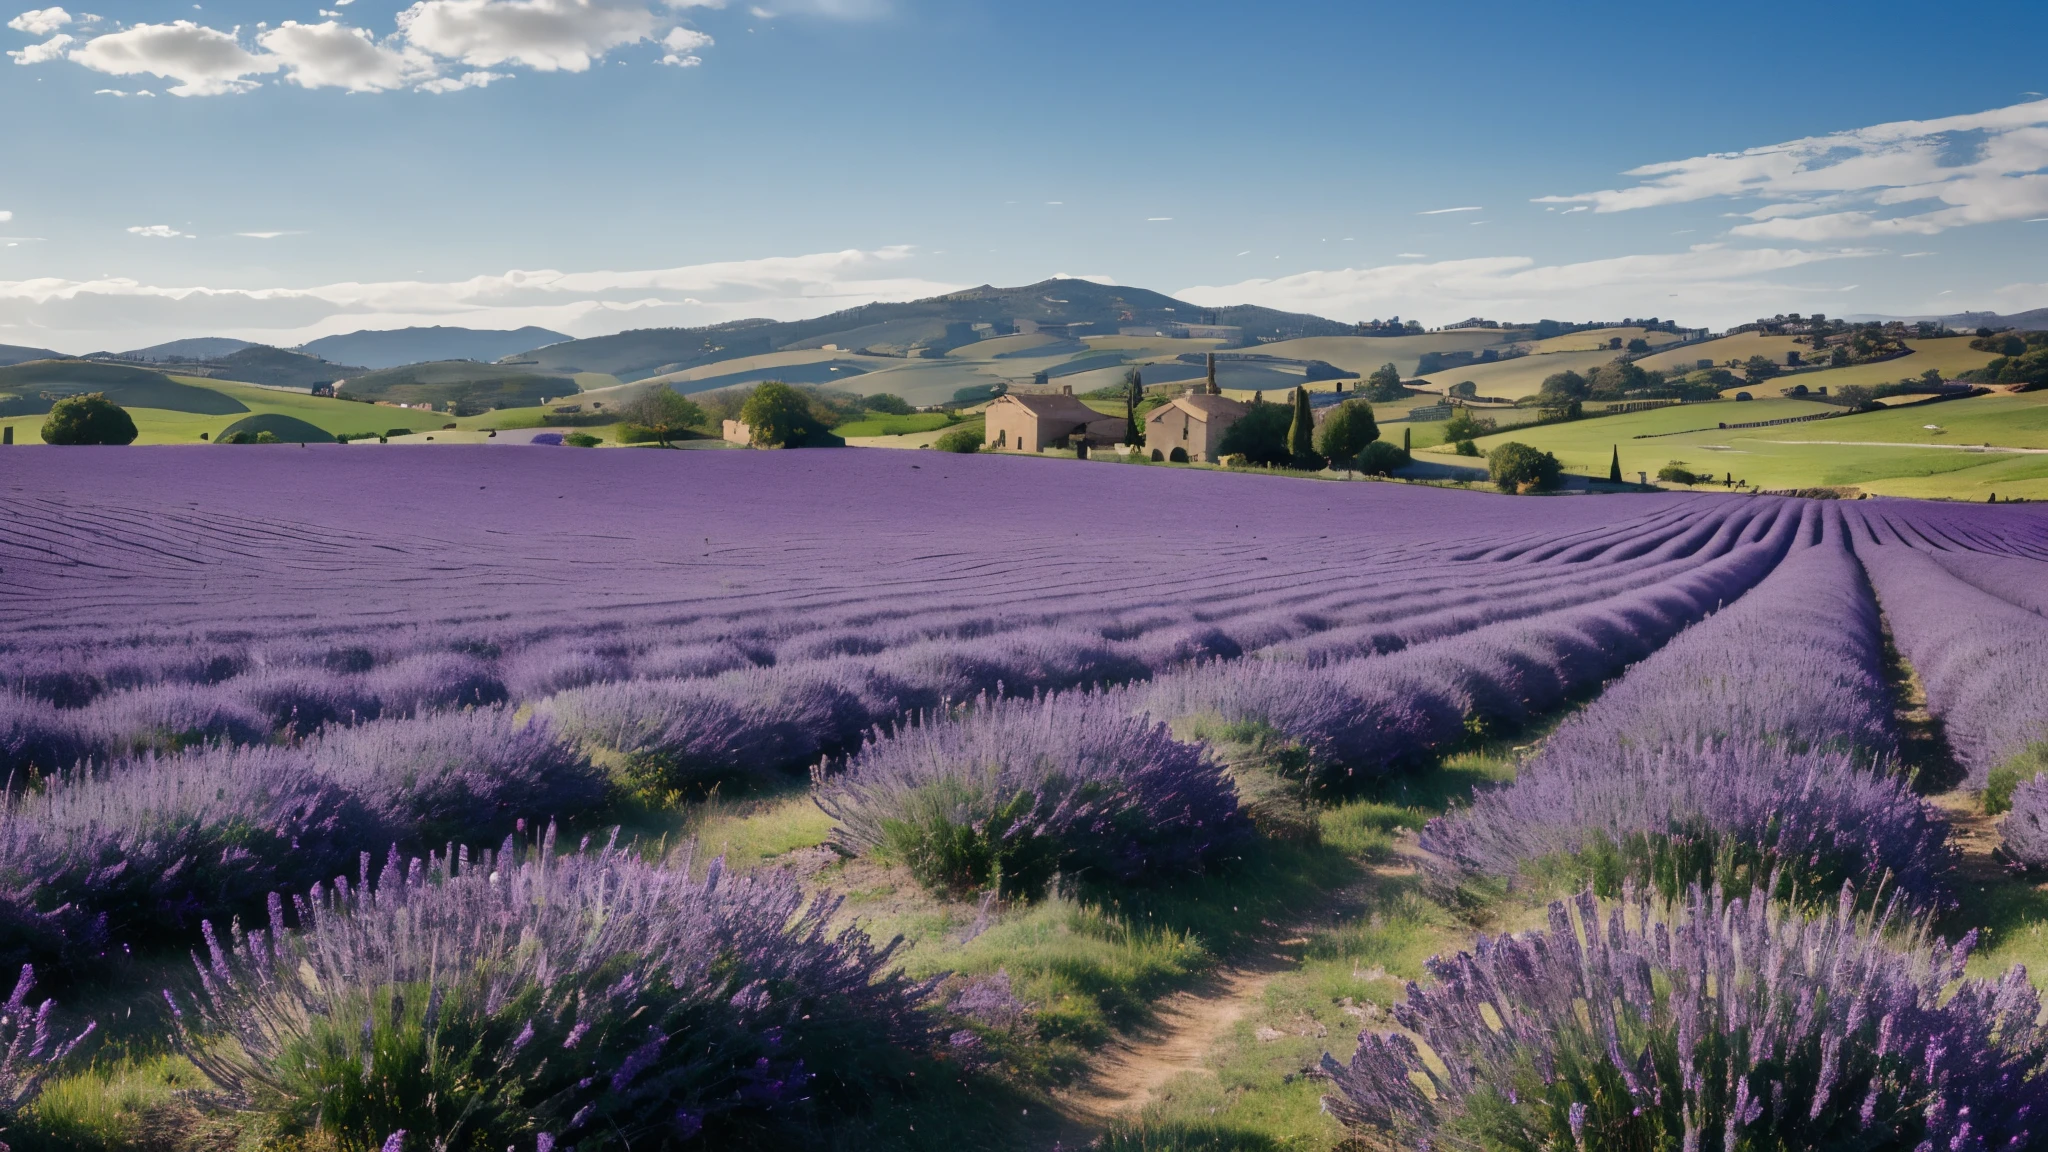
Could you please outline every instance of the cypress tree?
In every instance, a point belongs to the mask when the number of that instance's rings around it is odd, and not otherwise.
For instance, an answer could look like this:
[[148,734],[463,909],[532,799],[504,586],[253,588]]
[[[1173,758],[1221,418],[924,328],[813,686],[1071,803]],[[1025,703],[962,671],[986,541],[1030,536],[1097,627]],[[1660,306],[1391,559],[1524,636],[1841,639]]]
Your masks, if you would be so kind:
[[1127,393],[1127,425],[1125,441],[1128,446],[1135,447],[1142,446],[1144,441],[1143,429],[1138,419],[1137,410],[1142,398],[1143,387],[1140,369],[1133,368],[1129,375],[1129,387]]
[[1313,442],[1314,422],[1308,393],[1305,387],[1295,389],[1293,422],[1290,427],[1288,439],[1288,448],[1298,467],[1321,467],[1315,455]]
[[1623,476],[1618,455],[1618,444],[1613,450],[1610,468],[1609,483],[1619,484],[1623,483]]
[[1217,378],[1216,356],[1213,352],[1208,354],[1207,361],[1206,394],[1211,395],[1220,395],[1221,391]]
[[1412,428],[1403,428],[1403,443],[1402,447],[1404,454],[1412,453]]

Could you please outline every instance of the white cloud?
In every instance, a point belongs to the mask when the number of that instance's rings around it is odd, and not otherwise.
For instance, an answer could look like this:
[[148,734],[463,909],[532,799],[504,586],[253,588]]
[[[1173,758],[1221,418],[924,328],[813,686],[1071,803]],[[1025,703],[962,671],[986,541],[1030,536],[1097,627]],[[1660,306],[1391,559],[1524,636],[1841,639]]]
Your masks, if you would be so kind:
[[1480,206],[1465,206],[1423,211],[1416,214],[1423,216],[1429,216],[1480,211],[1485,210]]
[[13,211],[0,211],[0,223],[5,223],[13,220]]
[[[1445,321],[1476,314],[1518,319],[1640,315],[1655,309],[1695,324],[1726,324],[1785,309],[1787,299],[1815,291],[1840,292],[1840,285],[1814,286],[1787,282],[1778,275],[1815,265],[1879,254],[1873,250],[1736,249],[1718,245],[1700,245],[1679,253],[1629,256],[1571,264],[1541,265],[1528,257],[1498,257],[1311,272],[1275,279],[1255,279],[1227,285],[1191,287],[1175,295],[1208,307],[1247,303],[1338,318],[1372,316],[1391,311]],[[1677,296],[1667,309],[1651,303]]]
[[389,91],[431,78],[437,70],[435,62],[416,49],[394,48],[376,43],[367,32],[332,21],[311,26],[288,20],[280,26],[257,35],[258,45],[281,61],[291,81],[305,88],[339,88],[354,92]]
[[420,49],[476,67],[519,64],[541,71],[586,72],[595,60],[617,47],[653,38],[661,17],[639,0],[421,0],[397,15],[401,35]]
[[[261,77],[279,73],[301,87],[373,92],[410,88],[437,94],[484,87],[511,74],[483,69],[513,64],[541,71],[584,72],[616,48],[654,41],[664,50],[663,63],[686,68],[703,63],[697,52],[715,43],[710,35],[680,26],[658,35],[675,18],[665,10],[723,6],[723,0],[419,0],[397,15],[397,32],[384,39],[342,22],[336,9],[319,9],[325,23],[285,22],[274,29],[259,23],[252,43],[245,43],[239,28],[226,32],[182,19],[168,24],[142,24],[80,42],[67,34],[10,54],[20,65],[67,59],[109,75],[153,74],[178,82],[168,91],[181,96],[216,95],[255,88]],[[59,8],[18,16],[13,26],[54,30]],[[853,14],[867,5],[823,3],[818,9]],[[471,71],[444,76],[451,64],[470,66]]]
[[701,49],[716,44],[711,36],[695,30],[679,26],[670,31],[661,42],[667,53],[662,59],[663,64],[680,67],[695,67],[703,62],[695,53]]
[[891,0],[783,0],[777,11],[769,16],[789,14],[810,15],[847,20],[877,19],[889,14],[892,9]]
[[35,65],[63,58],[68,47],[75,42],[75,38],[67,34],[60,34],[43,43],[34,45],[18,50],[10,50],[7,54],[14,58],[16,65]]
[[967,287],[902,274],[900,265],[912,255],[905,247],[622,272],[515,271],[454,282],[401,281],[333,284],[315,287],[175,287],[144,284],[131,279],[0,281],[0,323],[38,329],[38,344],[76,350],[153,343],[200,333],[225,335],[285,346],[355,329],[442,325],[505,328],[534,324],[577,335],[605,334],[628,328],[702,325],[757,316],[791,319],[821,315],[866,302],[922,299]]
[[189,238],[188,234],[166,225],[158,224],[143,226],[131,226],[126,230],[131,234],[147,238],[166,239],[185,237]]
[[26,11],[9,21],[7,27],[34,36],[46,36],[70,24],[74,18],[62,7],[51,7],[43,9]]
[[275,72],[285,63],[277,56],[259,56],[247,50],[234,35],[181,20],[168,24],[144,24],[94,38],[70,54],[70,59],[91,69],[113,75],[150,74],[179,82],[168,90],[177,96],[202,96],[244,91],[256,85],[247,77]]
[[1635,187],[1539,198],[1539,203],[1572,203],[1606,213],[1714,199],[1762,200],[1766,203],[1743,215],[1751,222],[1733,227],[1734,235],[1814,243],[1887,236],[1931,235],[1956,227],[2024,219],[2048,210],[2048,99],[1983,112],[1931,120],[1895,122],[1741,151],[1647,165],[1625,173],[1642,179]]
[[486,71],[473,71],[452,77],[441,77],[421,83],[418,87],[420,91],[443,94],[470,89],[481,89],[495,82],[512,78],[509,74]]
[[238,237],[265,240],[269,240],[287,236],[304,234],[302,232],[290,231],[252,231],[234,233]]

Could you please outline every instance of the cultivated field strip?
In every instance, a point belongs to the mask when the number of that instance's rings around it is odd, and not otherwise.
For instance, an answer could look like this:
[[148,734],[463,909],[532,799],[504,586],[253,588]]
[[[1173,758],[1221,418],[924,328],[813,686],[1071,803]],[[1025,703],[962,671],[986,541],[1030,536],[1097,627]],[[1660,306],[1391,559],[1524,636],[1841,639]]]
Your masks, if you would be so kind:
[[1903,544],[1858,544],[1856,551],[1874,586],[1897,645],[1924,685],[1929,709],[1942,720],[1949,744],[1968,771],[1970,787],[1982,788],[1994,768],[2048,734],[2048,624],[2047,619],[1953,575],[1929,553]]
[[1876,602],[1849,546],[1842,516],[1829,512],[1819,541],[1804,541],[1753,590],[1639,664],[1558,729],[1509,785],[1479,792],[1471,807],[1434,821],[1422,837],[1435,880],[1450,887],[1483,876],[1516,883],[1542,870],[1648,870],[1672,896],[1717,865],[1741,870],[1718,880],[1741,889],[1779,874],[1781,882],[1826,899],[1844,883],[1881,875],[1924,906],[1940,906],[1952,864],[1943,823],[1890,764],[1898,746]]
[[2048,561],[2022,557],[1971,552],[1946,551],[1932,554],[1938,563],[1950,573],[1984,591],[2037,614],[2048,615]]

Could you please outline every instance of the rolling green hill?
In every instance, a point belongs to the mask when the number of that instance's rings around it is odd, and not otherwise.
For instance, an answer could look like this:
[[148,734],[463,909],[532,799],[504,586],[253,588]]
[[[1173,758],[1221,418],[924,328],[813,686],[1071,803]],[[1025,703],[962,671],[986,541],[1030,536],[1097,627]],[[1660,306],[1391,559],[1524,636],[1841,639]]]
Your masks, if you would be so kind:
[[492,409],[535,406],[547,399],[574,395],[580,390],[576,381],[569,376],[539,374],[523,368],[482,364],[471,361],[439,361],[363,373],[348,378],[339,385],[339,393],[354,399],[413,404],[454,405],[457,413],[477,413]]
[[148,408],[204,415],[229,415],[250,411],[243,403],[217,391],[178,382],[159,372],[122,365],[76,360],[42,360],[0,368],[0,416],[46,415],[56,401],[68,396],[98,392],[123,408]]
[[335,436],[316,425],[293,416],[275,412],[251,415],[236,421],[221,431],[215,439],[226,440],[239,433],[246,433],[251,439],[266,431],[283,443],[333,443]]
[[1087,334],[1113,335],[1120,326],[1202,321],[1243,326],[1248,339],[1343,335],[1352,327],[1322,318],[1247,306],[1207,310],[1152,291],[1066,279],[1007,289],[986,286],[917,302],[868,305],[804,321],[743,320],[704,328],[642,330],[554,345],[515,358],[521,365],[554,372],[601,371],[628,381],[677,372],[717,361],[834,344],[851,352],[867,346],[889,351],[937,354],[972,345],[975,322],[1009,327],[1020,319],[1047,325],[1087,324]]
[[0,344],[0,366],[17,364],[40,360],[60,360],[65,358],[62,354],[48,349]]

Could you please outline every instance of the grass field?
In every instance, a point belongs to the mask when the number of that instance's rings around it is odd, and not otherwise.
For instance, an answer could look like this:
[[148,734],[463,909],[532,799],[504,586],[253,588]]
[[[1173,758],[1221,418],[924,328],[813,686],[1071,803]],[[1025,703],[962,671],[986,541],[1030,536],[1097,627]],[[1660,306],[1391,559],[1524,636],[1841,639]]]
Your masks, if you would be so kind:
[[1811,389],[1826,387],[1832,389],[1847,385],[1875,386],[1918,377],[1930,368],[1940,371],[1945,379],[1954,379],[1963,372],[1983,367],[1995,358],[1993,354],[1968,348],[1969,336],[1926,340],[1909,340],[1906,346],[1913,350],[1906,356],[1881,362],[1804,372],[1762,383],[1757,387],[1766,392],[1802,384]]
[[1471,381],[1478,385],[1478,395],[1515,399],[1538,394],[1544,379],[1553,374],[1566,371],[1584,372],[1591,368],[1612,362],[1617,353],[1600,350],[1525,356],[1491,363],[1462,366],[1421,378],[1427,387],[1442,393],[1461,381]]
[[1494,329],[1460,329],[1454,331],[1402,337],[1317,337],[1278,342],[1259,346],[1255,351],[1262,354],[1288,358],[1321,360],[1363,376],[1389,362],[1394,363],[1405,378],[1413,376],[1424,352],[1476,351],[1504,345],[1508,333]]
[[[226,415],[208,415],[141,408],[130,410],[139,430],[138,444],[170,444],[199,443],[201,432],[211,438],[247,415],[274,413],[300,419],[334,434],[358,434],[385,431],[394,427],[436,428],[455,419],[442,414],[344,401],[258,386],[188,377],[175,377],[179,382],[215,391],[241,402],[249,412]],[[17,443],[40,443],[41,415],[0,419],[0,426],[12,426]]]
[[1785,365],[1787,354],[1792,351],[1810,352],[1804,344],[1795,344],[1790,336],[1769,336],[1754,332],[1745,332],[1666,352],[1658,352],[1634,362],[1646,370],[1689,372],[1695,369],[1697,360],[1711,360],[1715,366],[1724,366],[1731,360],[1745,361],[1754,355],[1765,355],[1780,365]]
[[1777,399],[1690,405],[1499,433],[1476,441],[1483,452],[1513,439],[1556,454],[1569,473],[1605,476],[1613,449],[1618,445],[1625,474],[1655,473],[1667,463],[1769,489],[1849,485],[1879,494],[1981,501],[1994,492],[2005,497],[2048,498],[2048,453],[1984,451],[1984,447],[2027,450],[2048,448],[2048,395],[1997,395],[1768,428],[1723,430],[1715,425],[1838,411],[1814,402]]
[[945,429],[959,422],[949,415],[942,413],[915,413],[902,416],[878,416],[842,425],[834,429],[835,434],[848,438],[859,437],[897,436]]
[[1624,347],[1634,339],[1643,339],[1654,348],[1678,342],[1682,337],[1663,331],[1649,331],[1640,327],[1615,327],[1566,334],[1536,342],[1532,350],[1537,354],[1605,350],[1612,339],[1619,338]]

